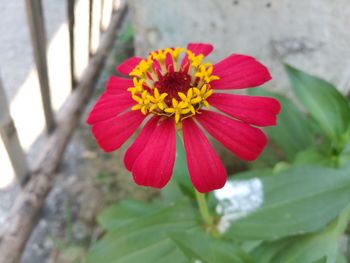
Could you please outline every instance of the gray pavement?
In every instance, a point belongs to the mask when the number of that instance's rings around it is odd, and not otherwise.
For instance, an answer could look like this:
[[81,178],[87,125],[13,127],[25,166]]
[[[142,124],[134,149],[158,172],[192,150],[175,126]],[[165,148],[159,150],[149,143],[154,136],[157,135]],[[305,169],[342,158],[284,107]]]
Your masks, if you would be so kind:
[[[31,42],[29,34],[25,9],[24,0],[13,0],[15,1],[0,0],[0,72],[8,100],[11,105],[20,90],[20,89],[35,88],[30,85],[23,86],[23,84],[35,67],[32,52]],[[59,28],[65,20],[66,1],[58,0],[44,0],[44,14],[46,22],[46,30],[49,43]],[[12,204],[19,189],[17,184],[13,182],[5,188],[0,188],[0,225],[3,225],[8,211]],[[0,171],[1,178],[10,177],[10,171],[2,164],[9,162],[4,162],[5,155],[3,145],[0,145],[0,156],[1,160]],[[20,108],[20,110],[29,114],[23,118],[31,118],[31,109]],[[34,155],[29,159],[35,159]]]
[[[24,0],[16,0],[10,1],[4,0],[0,0],[0,69],[9,102],[13,99],[21,85],[28,75],[30,70],[34,68],[34,64],[31,44],[27,22],[25,10]],[[45,21],[46,19],[46,29],[48,41],[50,41],[59,27],[66,20],[66,1],[58,0],[44,0],[43,2]]]

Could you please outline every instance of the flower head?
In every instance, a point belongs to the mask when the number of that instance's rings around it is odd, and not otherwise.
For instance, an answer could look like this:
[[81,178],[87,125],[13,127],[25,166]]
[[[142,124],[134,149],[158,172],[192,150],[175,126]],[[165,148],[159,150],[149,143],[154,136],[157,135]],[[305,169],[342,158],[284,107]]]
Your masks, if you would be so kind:
[[[127,169],[131,171],[136,184],[161,188],[170,180],[175,160],[176,130],[182,132],[190,178],[195,188],[201,192],[208,192],[222,187],[226,181],[226,170],[204,134],[200,126],[241,159],[249,161],[256,159],[265,147],[267,139],[263,132],[255,126],[268,126],[275,125],[280,108],[278,101],[273,98],[228,94],[221,91],[255,87],[271,79],[267,68],[250,56],[233,54],[215,64],[204,62],[205,57],[214,49],[210,44],[196,43],[198,44],[188,44],[187,48],[168,48],[151,52],[147,58],[133,57],[125,61],[116,69],[122,74],[131,78],[111,77],[104,92],[92,110],[87,120],[100,147],[108,152],[118,149],[135,131],[145,121],[145,125],[136,139],[125,153],[124,162]],[[225,114],[211,111],[215,108]]]

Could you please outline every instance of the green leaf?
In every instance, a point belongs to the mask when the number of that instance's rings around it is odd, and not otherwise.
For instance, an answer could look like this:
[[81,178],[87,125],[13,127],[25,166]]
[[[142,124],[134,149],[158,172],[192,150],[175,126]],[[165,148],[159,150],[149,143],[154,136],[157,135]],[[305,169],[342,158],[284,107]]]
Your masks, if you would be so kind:
[[233,262],[238,263],[253,263],[252,259],[241,249],[233,244],[222,240],[215,239],[207,234],[200,231],[188,233],[185,232],[172,234],[169,235],[172,239],[187,257],[190,260],[199,260],[204,263],[220,262],[221,263],[229,263]]
[[264,199],[263,205],[258,209],[244,218],[234,221],[226,233],[226,236],[234,239],[245,240],[271,240],[288,236],[316,231],[323,227],[337,216],[350,202],[350,174],[349,169],[345,170],[339,170],[327,168],[315,167],[295,167],[275,176],[269,177],[264,177],[260,179],[263,185]]
[[247,180],[255,178],[260,178],[264,177],[273,176],[274,175],[272,170],[270,169],[261,169],[259,170],[249,170],[241,172],[238,173],[233,175],[236,178],[233,180]]
[[342,144],[344,139],[343,136],[348,131],[350,123],[350,111],[349,104],[339,91],[331,84],[319,78],[312,76],[289,65],[284,65],[287,72],[295,94],[303,105],[317,122],[329,138],[336,141],[338,148]]
[[290,169],[291,167],[291,165],[289,163],[285,162],[279,162],[278,164],[277,162],[273,169],[273,174],[278,174],[282,172]]
[[320,259],[313,262],[311,263],[327,263],[327,257],[324,257]]
[[[176,262],[187,262],[186,258],[183,254],[169,238],[167,234],[171,232],[186,231],[198,228],[200,223],[200,219],[191,204],[188,200],[182,200],[173,204],[169,204],[165,207],[161,207],[157,209],[151,204],[144,203],[128,205],[123,205],[119,211],[122,211],[120,221],[118,214],[115,214],[116,218],[111,221],[111,215],[118,210],[110,210],[100,217],[100,220],[103,224],[105,228],[109,229],[106,235],[99,241],[95,245],[88,255],[87,262],[96,263],[126,263],[143,262],[147,263],[160,262],[165,262],[169,263]],[[143,213],[148,208],[150,211]],[[129,207],[131,211],[127,211]]]
[[299,262],[308,263],[335,263],[337,260],[341,262],[341,255],[339,255],[338,240],[346,228],[350,210],[347,208],[340,216],[340,217],[329,225],[323,230],[321,232],[296,236],[270,242],[265,242],[254,250],[252,254],[256,260],[257,263],[301,263]]
[[279,100],[281,107],[281,111],[277,118],[277,125],[273,127],[267,129],[267,133],[268,137],[276,143],[281,148],[288,160],[292,161],[298,152],[307,148],[313,144],[313,135],[310,122],[304,114],[294,105],[292,101],[280,95],[265,90],[259,89],[250,89],[248,94],[259,96],[266,96],[273,97]]
[[305,150],[298,153],[294,161],[294,165],[315,165],[331,167],[335,167],[336,165],[337,160],[332,156],[327,156],[327,154],[321,152],[319,148],[320,147],[316,148],[309,148]]
[[338,254],[336,261],[336,263],[347,263],[347,261],[343,254],[339,251]]
[[267,169],[272,167],[277,163],[283,160],[287,159],[286,155],[283,151],[282,153],[281,147],[277,145],[274,141],[269,140],[268,144],[258,158],[253,162],[246,163],[247,166],[249,170],[254,170]]
[[163,207],[161,206],[150,203],[149,202],[146,206],[145,203],[133,200],[125,200],[116,205],[113,205],[105,209],[98,217],[97,221],[104,229],[109,231],[117,229],[121,227],[132,223],[137,220],[139,216],[144,216],[155,212],[159,210]]
[[344,148],[339,157],[339,165],[342,166],[350,165],[350,140],[348,140]]

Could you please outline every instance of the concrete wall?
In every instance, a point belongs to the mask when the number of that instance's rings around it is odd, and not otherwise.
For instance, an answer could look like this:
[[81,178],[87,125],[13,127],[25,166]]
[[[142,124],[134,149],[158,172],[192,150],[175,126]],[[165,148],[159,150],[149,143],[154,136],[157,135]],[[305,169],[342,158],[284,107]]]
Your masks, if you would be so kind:
[[181,0],[131,0],[130,3],[133,22],[136,35],[135,42],[138,55],[146,55],[150,50],[177,45],[183,46],[190,41],[196,41],[209,42],[215,45],[216,51],[208,58],[213,63],[231,53],[241,53],[255,56],[268,66],[273,76],[273,81],[266,85],[269,89],[277,89],[288,93],[288,83],[282,67],[282,62],[287,62],[312,74],[320,76],[337,85],[342,92],[349,92],[350,88],[350,0],[220,0],[201,0],[197,1]]

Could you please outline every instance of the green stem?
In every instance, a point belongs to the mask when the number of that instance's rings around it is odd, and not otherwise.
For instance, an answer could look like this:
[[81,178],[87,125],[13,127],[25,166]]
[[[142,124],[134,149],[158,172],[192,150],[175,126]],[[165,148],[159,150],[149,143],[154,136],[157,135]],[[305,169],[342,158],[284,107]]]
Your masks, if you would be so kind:
[[350,205],[342,211],[338,218],[337,223],[337,234],[340,235],[347,231],[346,230],[348,225],[348,223],[350,219]]
[[[219,237],[220,235],[217,230],[215,224],[213,217],[210,215],[206,200],[206,198],[205,194],[203,194],[194,189],[195,194],[200,213],[203,220],[206,226],[206,230],[212,234],[214,236]],[[178,132],[178,137],[181,141],[183,145],[184,144],[183,139],[181,132]]]
[[196,197],[196,198],[202,218],[206,225],[211,227],[212,226],[214,221],[213,220],[212,216],[210,215],[206,200],[205,194],[203,194],[194,189]]

